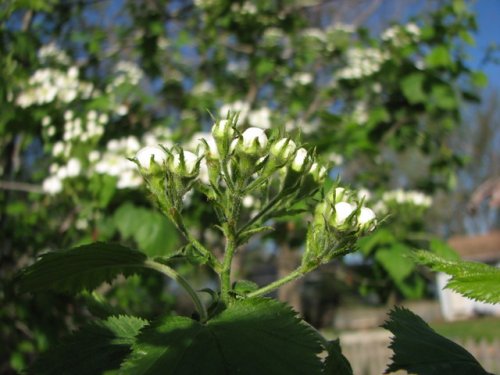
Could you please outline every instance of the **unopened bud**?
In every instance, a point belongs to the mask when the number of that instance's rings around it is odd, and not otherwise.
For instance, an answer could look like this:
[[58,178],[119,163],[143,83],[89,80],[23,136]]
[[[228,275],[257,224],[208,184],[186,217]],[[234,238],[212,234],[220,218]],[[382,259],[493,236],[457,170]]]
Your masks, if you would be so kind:
[[215,123],[212,128],[212,134],[216,140],[222,139],[225,138],[231,139],[234,135],[234,130],[232,126],[232,122],[229,120],[220,120]]
[[297,147],[294,141],[290,139],[286,138],[282,138],[272,145],[270,149],[270,155],[272,156],[280,162],[285,162],[292,156],[295,151]]
[[161,165],[165,162],[166,158],[166,154],[164,150],[159,147],[153,146],[148,146],[139,150],[136,155],[136,159],[139,164],[143,169],[148,170],[151,168],[151,161],[159,165]]
[[265,149],[267,145],[268,141],[265,131],[259,128],[252,127],[247,129],[243,132],[241,137],[236,146],[238,150],[246,154],[255,155],[260,155]]
[[291,169],[295,171],[300,173],[304,171],[310,164],[310,157],[308,154],[307,150],[303,148],[299,148],[296,153],[291,165]]
[[198,173],[199,165],[199,158],[193,153],[189,151],[182,150],[178,150],[174,149],[172,152],[172,157],[169,163],[169,169],[174,173],[183,176],[187,177],[191,177]]
[[334,220],[332,224],[334,224],[334,226],[340,226],[344,225],[346,221],[356,208],[355,206],[349,203],[345,202],[340,202],[335,204],[334,209],[335,207],[335,215]]
[[358,224],[362,230],[373,230],[376,222],[376,216],[374,212],[369,208],[365,207],[361,207],[359,215],[358,218]]

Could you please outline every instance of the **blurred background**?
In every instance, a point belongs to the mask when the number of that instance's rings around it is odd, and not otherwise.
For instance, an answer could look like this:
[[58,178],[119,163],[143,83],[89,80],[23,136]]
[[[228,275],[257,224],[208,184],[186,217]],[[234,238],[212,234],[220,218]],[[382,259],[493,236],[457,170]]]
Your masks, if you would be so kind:
[[[128,160],[143,146],[180,144],[189,149],[201,138],[207,138],[215,118],[225,118],[229,110],[240,112],[240,127],[281,128],[291,136],[299,136],[329,167],[329,177],[357,190],[379,217],[388,217],[376,231],[359,242],[359,250],[278,291],[276,297],[289,303],[311,323],[333,338],[339,336],[356,374],[380,374],[388,360],[388,334],[378,329],[392,305],[404,304],[427,320],[435,329],[463,343],[489,371],[500,371],[500,324],[498,307],[478,304],[442,290],[445,278],[417,267],[405,256],[414,248],[426,249],[449,258],[457,257],[494,264],[500,262],[500,130],[500,0],[267,0],[245,1],[213,0],[177,1],[155,0],[4,0],[0,5],[0,272],[0,374],[15,374],[27,367],[41,353],[89,319],[120,311],[149,319],[166,312],[190,315],[192,306],[175,285],[152,273],[123,279],[77,297],[57,294],[17,295],[11,279],[40,254],[95,241],[112,241],[131,245],[153,256],[175,252],[184,243],[167,220],[154,208],[134,164]],[[272,223],[278,230],[246,245],[237,255],[237,277],[264,284],[296,268],[299,263],[307,226],[303,220],[286,219]],[[218,255],[224,246],[213,224],[214,216],[200,196],[192,195],[183,212],[197,237]],[[217,286],[212,274],[182,262],[175,267],[200,288]],[[254,202],[245,202],[250,213]]]

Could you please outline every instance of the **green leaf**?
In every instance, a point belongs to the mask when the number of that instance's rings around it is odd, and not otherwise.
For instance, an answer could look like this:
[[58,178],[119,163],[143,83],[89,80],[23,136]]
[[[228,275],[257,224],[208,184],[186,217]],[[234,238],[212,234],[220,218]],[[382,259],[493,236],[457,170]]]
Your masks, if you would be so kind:
[[430,253],[426,251],[417,251],[413,257],[417,263],[428,266],[434,270],[446,273],[452,276],[446,287],[451,289],[461,294],[466,297],[476,300],[491,303],[500,303],[500,269],[480,263],[463,261],[459,260],[455,261],[446,259]]
[[411,253],[409,248],[399,243],[395,243],[389,248],[384,248],[377,251],[375,255],[375,258],[394,280],[401,281],[408,277],[415,268],[414,263],[406,256]]
[[138,271],[146,259],[146,255],[138,251],[120,245],[96,242],[92,244],[80,246],[66,251],[49,253],[42,255],[39,261],[23,270],[20,276],[20,292],[36,292],[51,289],[61,291],[76,292],[86,289],[91,290],[105,282],[109,282],[119,274],[130,275]]
[[364,237],[358,240],[358,246],[360,250],[364,255],[368,255],[374,251],[380,246],[390,244],[397,241],[394,236],[389,230],[385,229],[378,229],[371,234]]
[[84,327],[64,340],[52,350],[41,355],[32,369],[32,373],[43,375],[58,375],[62,374],[83,375],[101,374],[105,370],[117,369],[125,357],[130,353],[132,345],[141,328],[147,325],[147,321],[131,316],[112,316],[105,320],[94,322]]
[[460,259],[460,257],[456,251],[445,242],[439,239],[432,239],[430,242],[429,246],[431,251],[435,254],[445,259],[453,261],[456,261]]
[[463,375],[476,374],[474,375],[488,374],[470,353],[454,342],[438,334],[431,328],[418,316],[406,309],[397,307],[389,313],[389,319],[382,327],[392,332],[393,336],[390,347],[393,351],[392,362],[385,371],[386,374],[400,370],[405,370],[409,373],[423,375],[440,375],[444,374]]
[[302,322],[290,308],[272,299],[251,298],[243,300],[236,301],[221,313],[204,324],[185,317],[167,316],[144,330],[139,336],[133,347],[133,352],[124,363],[120,373],[137,375],[167,373],[179,375],[190,374],[231,374],[246,375],[265,374],[282,375],[297,374],[312,375],[321,373],[321,362],[317,355],[322,349],[313,330]]
[[480,88],[483,88],[487,86],[488,84],[488,78],[485,73],[480,71],[477,71],[471,74],[471,80],[474,85]]
[[338,339],[334,341],[331,341],[327,347],[328,355],[324,363],[323,374],[328,375],[353,375],[352,367],[349,362],[342,353],[339,340]]
[[431,90],[430,101],[437,107],[441,109],[447,110],[451,110],[456,108],[458,104],[456,99],[455,94],[452,89],[448,86],[439,84],[440,85],[434,85]]
[[166,217],[159,213],[145,208],[136,206],[130,203],[125,203],[116,210],[114,216],[114,220],[119,231],[122,236],[127,239],[132,239],[136,242],[138,247],[150,256],[162,256],[172,251],[175,247],[177,240],[177,235],[175,230]]
[[447,67],[452,64],[452,60],[450,54],[449,48],[443,45],[441,45],[434,48],[425,58],[426,62],[429,67]]
[[426,98],[423,88],[423,84],[425,77],[422,73],[416,73],[406,76],[401,82],[401,88],[405,96],[411,104],[413,104],[425,102]]

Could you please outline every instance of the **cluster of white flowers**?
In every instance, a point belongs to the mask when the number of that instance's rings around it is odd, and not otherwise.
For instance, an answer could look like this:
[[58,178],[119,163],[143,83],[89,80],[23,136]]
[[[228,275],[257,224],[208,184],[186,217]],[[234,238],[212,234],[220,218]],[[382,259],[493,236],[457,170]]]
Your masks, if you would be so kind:
[[84,117],[75,117],[73,111],[67,110],[64,114],[64,121],[65,119],[63,138],[64,141],[76,141],[85,142],[91,139],[102,136],[104,132],[104,125],[108,122],[109,118],[106,113],[99,113],[93,110],[89,111]]
[[319,126],[317,122],[305,122],[299,119],[300,120],[290,120],[286,122],[285,126],[285,130],[290,132],[299,129],[301,133],[306,134],[311,134],[318,130]]
[[405,191],[401,189],[397,189],[395,190],[385,192],[382,196],[382,200],[387,203],[394,202],[398,204],[409,204],[426,208],[431,206],[433,198],[419,191]]
[[262,108],[250,111],[248,114],[248,122],[251,126],[260,128],[267,129],[271,128],[271,110],[267,107],[262,107]]
[[53,42],[45,45],[40,48],[37,54],[39,61],[44,64],[46,63],[53,62],[63,65],[68,65],[70,62],[68,55],[63,51]]
[[66,71],[50,68],[43,68],[35,71],[28,81],[28,87],[23,90],[18,96],[15,103],[24,109],[33,105],[40,105],[50,103],[56,100],[65,103],[69,103],[78,98],[86,99],[90,97],[94,88],[91,83],[80,81],[78,77],[79,71],[76,66],[72,66]]
[[249,68],[249,64],[248,60],[233,60],[229,61],[226,68],[227,72],[228,72],[240,77],[246,77]]
[[226,104],[220,107],[219,114],[220,118],[226,118],[230,114],[239,113],[238,118],[240,122],[244,122],[248,115],[250,110],[250,106],[248,102],[240,101],[236,101],[232,103]]
[[308,28],[301,31],[301,34],[304,38],[316,40],[320,42],[325,42],[326,40],[326,33],[322,30],[318,28]]
[[256,6],[253,2],[249,1],[245,1],[243,4],[237,3],[239,2],[234,2],[231,7],[231,11],[235,13],[238,13],[244,15],[252,15],[257,14],[258,10]]
[[193,87],[192,92],[193,94],[198,96],[213,93],[214,89],[214,85],[209,81],[205,80],[197,84]]
[[405,25],[395,25],[387,29],[383,32],[381,36],[382,40],[390,43],[396,47],[400,47],[405,45],[411,42],[416,42],[420,40],[421,32],[420,28],[414,23],[409,23]]
[[346,55],[347,60],[346,67],[337,72],[337,77],[340,79],[358,79],[372,75],[380,70],[381,66],[389,57],[387,53],[375,48],[363,48],[355,47],[347,50]]
[[330,33],[337,32],[341,32],[349,34],[356,32],[356,28],[354,25],[341,23],[336,23],[334,24],[328,28],[328,32]]
[[362,101],[356,103],[353,111],[351,115],[352,120],[356,123],[356,124],[361,125],[365,124],[367,122],[369,118],[368,107],[366,102]]
[[[64,130],[61,141],[56,141],[53,145],[51,154],[55,157],[62,157],[69,158],[72,150],[75,143],[84,143],[88,141],[96,140],[101,137],[104,132],[104,126],[109,120],[107,113],[102,113],[92,110],[80,117],[76,117],[73,111],[68,110],[64,112]],[[51,137],[55,135],[56,131],[56,127],[49,116],[45,116],[42,120],[42,124],[43,128],[46,132],[47,136]]]
[[[171,144],[171,133],[169,129],[165,128],[156,128],[154,131],[146,133],[142,136],[141,140],[134,136],[125,137],[108,141],[105,152],[94,151],[90,152],[85,162],[87,165],[86,172],[86,176],[89,177],[96,173],[109,175],[117,178],[117,189],[136,188],[142,184],[142,178],[132,163],[126,158],[133,155],[140,149],[143,144],[150,146],[155,146],[159,144],[167,145]],[[61,192],[63,188],[63,181],[68,178],[80,176],[82,169],[82,162],[78,159],[73,157],[68,160],[66,164],[53,163],[50,168],[50,174],[44,181],[42,187],[45,192],[53,195]],[[63,156],[67,158],[71,151],[71,143],[55,142],[53,150],[54,156]],[[92,114],[90,118],[95,118]]]
[[274,27],[270,27],[265,30],[262,36],[262,41],[264,45],[271,46],[275,46],[280,44],[284,42],[288,44],[288,36],[284,33],[282,29]]
[[302,86],[308,85],[312,83],[313,81],[313,77],[311,73],[307,72],[296,72],[298,73],[294,73],[291,77],[287,77],[284,82],[287,87],[291,88],[299,85]]
[[133,62],[129,61],[119,61],[114,68],[115,74],[113,81],[110,83],[111,87],[106,90],[112,91],[112,87],[117,87],[125,83],[133,85],[137,85],[140,81],[144,75],[143,71],[138,65]]

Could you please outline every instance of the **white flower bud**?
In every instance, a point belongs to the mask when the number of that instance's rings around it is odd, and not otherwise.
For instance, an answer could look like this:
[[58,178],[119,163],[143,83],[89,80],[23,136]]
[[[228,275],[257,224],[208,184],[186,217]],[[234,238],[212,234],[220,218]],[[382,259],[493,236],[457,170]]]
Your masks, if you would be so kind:
[[221,139],[225,137],[229,137],[227,138],[230,139],[234,136],[234,130],[232,126],[232,124],[230,120],[220,120],[215,123],[212,128],[212,135],[213,135],[215,139]]
[[282,138],[271,146],[270,150],[270,154],[279,159],[284,160],[285,160],[292,156],[296,149],[297,148],[295,142],[290,139],[286,138]]
[[172,154],[173,158],[170,165],[172,172],[182,175],[191,176],[198,172],[196,170],[198,159],[197,155],[189,151],[181,150],[184,160],[184,165],[182,165],[182,160],[180,151],[173,149]]
[[67,167],[67,176],[70,177],[74,177],[80,174],[81,168],[81,164],[79,160],[75,158],[71,158],[68,162]]
[[151,165],[151,158],[156,163],[160,165],[164,163],[166,159],[166,154],[164,150],[159,147],[153,146],[147,146],[138,151],[136,155],[136,158],[140,166],[145,169],[150,169]]
[[63,186],[61,181],[58,177],[54,176],[53,176],[46,178],[43,182],[42,187],[43,191],[49,194],[53,195],[58,193],[62,191]]
[[356,208],[355,206],[349,203],[345,202],[340,202],[335,204],[335,220],[334,222],[336,226],[339,226],[344,224],[346,220],[353,212]]
[[299,173],[303,171],[308,163],[307,162],[309,157],[308,154],[307,150],[303,148],[299,148],[296,153],[291,165],[291,167],[294,171],[299,172]]
[[376,216],[375,214],[370,208],[362,207],[359,214],[358,219],[358,225],[362,228],[371,229],[371,224],[375,223]]
[[268,140],[264,130],[259,128],[251,127],[247,129],[242,133],[241,142],[241,150],[245,153],[255,154],[260,152],[266,147]]
[[311,167],[309,171],[309,172],[317,183],[320,183],[325,179],[327,172],[326,168],[324,166],[320,166],[317,162],[314,162]]

